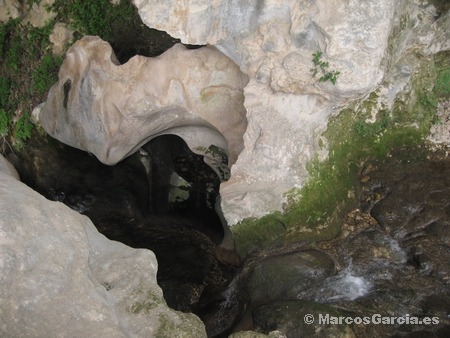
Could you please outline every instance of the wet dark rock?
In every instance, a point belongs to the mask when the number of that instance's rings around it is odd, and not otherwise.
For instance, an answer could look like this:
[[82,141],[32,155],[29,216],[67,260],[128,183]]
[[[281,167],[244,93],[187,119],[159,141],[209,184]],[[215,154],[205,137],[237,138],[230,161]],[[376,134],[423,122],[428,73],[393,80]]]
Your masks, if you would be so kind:
[[237,276],[226,288],[222,288],[220,291],[209,288],[205,290],[200,301],[200,311],[198,312],[199,316],[205,324],[207,331],[208,337],[228,337],[228,335],[232,329],[245,312],[248,301],[248,295],[243,291],[240,279]]
[[450,335],[450,327],[443,327],[434,331],[430,330],[422,330],[408,333],[398,334],[393,335],[392,338],[448,338]]
[[305,290],[319,283],[329,276],[334,274],[334,262],[328,255],[322,252],[313,250],[293,252],[273,257],[267,258],[254,267],[248,282],[247,291],[253,304],[259,304],[279,300],[296,299]]
[[345,241],[336,240],[333,245],[333,251],[337,253],[336,259],[351,272],[352,278],[362,278],[371,285],[367,293],[355,299],[335,298],[329,293],[333,287],[329,282],[335,277],[325,280],[321,287],[328,295],[320,300],[359,316],[376,313],[386,316],[403,316],[407,314],[418,318],[439,317],[440,325],[368,325],[354,328],[358,336],[393,336],[404,337],[427,336],[434,337],[439,336],[449,328],[448,316],[449,302],[450,258],[449,231],[450,220],[448,211],[450,203],[450,162],[447,157],[424,157],[408,159],[406,154],[400,154],[401,160],[395,157],[372,166],[370,172],[364,174],[371,176],[363,184],[362,207],[367,209],[377,222],[369,228],[365,226],[361,231],[355,226],[355,232],[349,235]]
[[[390,193],[385,196],[372,208],[371,213],[381,226],[400,239],[416,236],[429,225],[439,220],[448,224],[450,220],[448,209],[450,205],[450,161],[423,160],[419,161],[392,162],[384,164],[383,170],[372,173],[371,179],[380,182],[383,187],[389,187]],[[386,173],[399,172],[403,173],[402,178],[396,179]]]
[[[302,258],[292,256],[294,244],[258,253],[258,257],[245,262],[242,271],[248,273],[248,278],[243,287],[250,293],[249,310],[235,329],[267,332],[277,329],[291,337],[317,337],[333,331],[323,332],[304,325],[301,316],[306,313],[303,303],[325,306],[318,312],[343,313],[353,318],[377,315],[384,317],[409,317],[420,320],[426,317],[439,319],[439,324],[405,324],[381,325],[373,323],[365,325],[351,325],[352,334],[358,337],[447,337],[449,332],[450,285],[450,161],[447,156],[432,155],[427,157],[407,151],[380,162],[375,162],[366,166],[361,181],[361,207],[354,210],[343,220],[342,233],[331,241],[304,246],[299,252],[314,252],[316,247],[321,249],[320,253],[336,263],[331,270],[321,270],[320,265],[307,265],[302,274],[294,268],[302,264]],[[308,268],[322,276],[314,282],[309,277]],[[339,331],[330,334],[334,336],[349,332]]]

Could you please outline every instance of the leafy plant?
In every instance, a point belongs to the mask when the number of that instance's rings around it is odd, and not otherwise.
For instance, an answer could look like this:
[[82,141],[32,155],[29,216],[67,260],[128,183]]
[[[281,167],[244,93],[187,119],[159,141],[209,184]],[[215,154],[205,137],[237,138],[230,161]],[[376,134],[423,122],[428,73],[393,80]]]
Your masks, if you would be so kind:
[[34,126],[30,118],[29,114],[23,114],[17,121],[14,126],[14,136],[18,144],[21,144],[30,138],[31,138]]
[[312,61],[314,65],[314,67],[310,69],[311,73],[314,78],[319,72],[323,75],[319,78],[319,82],[324,82],[329,81],[334,85],[335,85],[337,81],[337,77],[339,76],[340,72],[336,70],[329,70],[329,63],[322,60],[322,57],[323,53],[319,51],[316,52],[312,54],[313,58]]

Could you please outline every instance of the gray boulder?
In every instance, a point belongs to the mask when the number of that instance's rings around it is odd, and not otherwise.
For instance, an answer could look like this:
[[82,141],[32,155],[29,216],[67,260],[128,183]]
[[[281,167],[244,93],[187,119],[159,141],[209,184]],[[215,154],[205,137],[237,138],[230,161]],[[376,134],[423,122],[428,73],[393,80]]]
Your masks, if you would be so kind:
[[111,241],[99,233],[88,218],[70,209],[61,203],[49,201],[19,181],[5,170],[6,166],[0,165],[0,336],[7,337],[206,337],[204,326],[196,316],[175,311],[167,306],[156,280],[157,262],[153,253],[148,250],[130,248],[118,242]]

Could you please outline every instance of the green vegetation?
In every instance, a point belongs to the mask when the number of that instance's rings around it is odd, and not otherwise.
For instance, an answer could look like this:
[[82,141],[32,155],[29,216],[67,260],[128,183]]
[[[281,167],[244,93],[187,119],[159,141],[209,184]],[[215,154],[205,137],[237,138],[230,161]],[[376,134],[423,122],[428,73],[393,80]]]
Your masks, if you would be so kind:
[[159,326],[157,334],[157,336],[163,338],[168,337],[166,338],[172,337],[176,331],[176,327],[173,319],[171,319],[165,314],[161,314],[159,320]]
[[9,130],[9,118],[7,113],[3,110],[4,109],[0,110],[0,137],[3,137],[7,135]]
[[123,25],[123,21],[130,23],[130,20],[133,16],[134,10],[129,1],[122,0],[117,4],[112,4],[110,0],[98,0],[94,1],[76,0],[56,0],[50,9],[57,14],[57,21],[67,22],[70,28],[74,30],[80,37],[84,35],[96,35],[107,41],[111,41],[114,36],[114,31],[118,25]]
[[28,114],[22,114],[15,124],[14,132],[14,136],[17,143],[20,145],[27,140],[31,138],[34,126]]
[[62,61],[62,57],[56,57],[51,54],[49,35],[53,26],[49,24],[41,28],[34,28],[29,24],[24,24],[17,20],[12,20],[0,25],[0,113],[2,135],[0,149],[5,150],[4,144],[9,137],[15,147],[19,148],[23,146],[25,141],[32,137],[33,125],[29,117],[34,107],[39,103],[45,100],[45,96],[50,86],[56,81],[58,70]]
[[388,113],[384,111],[380,112],[381,118],[377,120],[373,123],[368,123],[360,118],[354,125],[355,132],[360,136],[363,137],[372,137],[377,135],[381,135],[392,123],[391,119]]
[[31,77],[31,82],[32,90],[36,92],[37,94],[42,96],[47,93],[48,89],[54,84],[55,80],[55,74],[57,74],[62,63],[62,57],[58,56],[52,56],[47,54],[42,57],[41,63],[32,71]]
[[312,54],[313,58],[312,61],[314,65],[314,67],[310,69],[311,72],[313,77],[314,77],[318,74],[320,69],[321,77],[319,78],[319,82],[324,82],[329,81],[334,85],[335,85],[337,81],[337,77],[339,76],[340,72],[336,70],[329,70],[329,63],[324,61],[322,61],[322,57],[323,53],[319,51],[315,52],[317,53]]
[[155,56],[160,54],[172,46],[180,41],[171,37],[166,33],[155,30],[148,27],[143,24],[135,7],[129,0],[120,0],[117,4],[113,4],[110,0],[98,0],[94,1],[76,0],[55,0],[54,4],[51,6],[51,10],[57,14],[55,21],[67,23],[68,27],[74,31],[75,41],[85,35],[89,35],[98,36],[104,40],[109,42],[113,48],[119,61],[125,62],[132,56],[136,54],[148,56]]
[[258,219],[252,218],[243,220],[231,228],[235,238],[235,244],[238,255],[242,258],[253,252],[270,245],[282,244],[285,241],[288,228],[285,223],[285,215],[279,212],[275,212]]
[[450,94],[450,67],[446,67],[448,68],[443,68],[439,70],[438,74],[437,83],[435,89],[436,93],[439,97],[443,97],[447,96],[447,98]]
[[[170,47],[178,41],[167,34],[146,27],[140,19],[136,9],[130,1],[122,0],[116,4],[112,4],[110,0],[85,1],[81,0],[55,0],[54,4],[46,10],[56,12],[56,17],[48,22],[41,28],[37,28],[16,19],[0,24],[0,150],[5,151],[5,143],[12,144],[17,150],[24,146],[27,140],[38,134],[33,134],[33,125],[29,117],[34,107],[45,100],[49,89],[57,80],[58,72],[64,57],[52,55],[52,47],[49,37],[56,22],[66,23],[68,27],[74,30],[74,41],[85,35],[96,35],[109,42],[116,51],[116,55],[121,62],[125,62],[130,57],[136,54],[152,56],[157,55]],[[40,0],[26,0],[25,4],[30,8],[35,4],[39,6]]]
[[434,93],[438,99],[449,99],[450,97],[450,51],[447,51],[439,53],[435,56],[435,61],[437,72],[436,81],[434,89]]
[[375,91],[365,100],[343,110],[329,121],[328,130],[323,134],[329,145],[329,156],[325,161],[313,160],[308,167],[310,178],[305,187],[287,192],[286,197],[288,202],[283,213],[276,212],[259,219],[246,219],[233,227],[238,254],[243,257],[256,250],[269,246],[288,242],[303,241],[310,242],[331,239],[340,232],[340,221],[345,213],[355,207],[358,200],[359,175],[368,159],[383,159],[395,149],[407,148],[413,150],[423,146],[431,125],[436,122],[436,108],[439,98],[448,97],[450,56],[448,51],[435,56],[435,60],[424,61],[412,81],[412,89],[396,100],[391,110],[379,103],[378,95]]

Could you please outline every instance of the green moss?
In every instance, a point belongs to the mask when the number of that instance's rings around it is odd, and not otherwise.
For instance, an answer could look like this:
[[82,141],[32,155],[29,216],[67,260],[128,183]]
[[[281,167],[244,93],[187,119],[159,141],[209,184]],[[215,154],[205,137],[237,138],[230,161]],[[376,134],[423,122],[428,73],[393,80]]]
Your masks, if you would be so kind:
[[137,288],[132,294],[132,298],[133,296],[139,299],[131,305],[129,309],[130,313],[137,314],[143,313],[146,314],[150,313],[153,310],[158,307],[162,304],[162,300],[158,297],[150,290],[146,290],[142,287],[143,288]]
[[171,338],[177,329],[177,328],[172,320],[165,315],[160,315],[158,332],[156,336],[158,337],[165,338],[163,337]]
[[[391,110],[379,102],[378,93],[374,92],[365,100],[341,111],[340,114],[330,119],[327,130],[323,135],[328,141],[329,156],[325,161],[313,160],[308,165],[310,179],[302,189],[294,189],[286,193],[288,203],[283,213],[274,213],[257,220],[245,220],[233,227],[238,254],[243,257],[258,249],[281,243],[300,241],[317,241],[331,239],[339,233],[341,220],[346,212],[358,204],[359,176],[365,162],[370,159],[386,157],[393,149],[409,147],[412,152],[423,144],[431,126],[436,120],[437,93],[442,93],[446,82],[446,66],[441,64],[437,68],[437,76],[433,60],[426,60],[421,63],[416,76],[412,79],[410,90],[396,100]],[[439,61],[445,58],[439,56]]]
[[249,253],[259,249],[275,242],[283,242],[286,236],[287,228],[283,221],[284,215],[278,212],[276,212],[258,219],[246,219],[232,227],[232,230],[235,236],[236,250],[239,256],[244,257]]
[[436,67],[436,78],[434,90],[435,95],[439,99],[450,99],[450,51],[445,51],[437,54],[434,56]]

